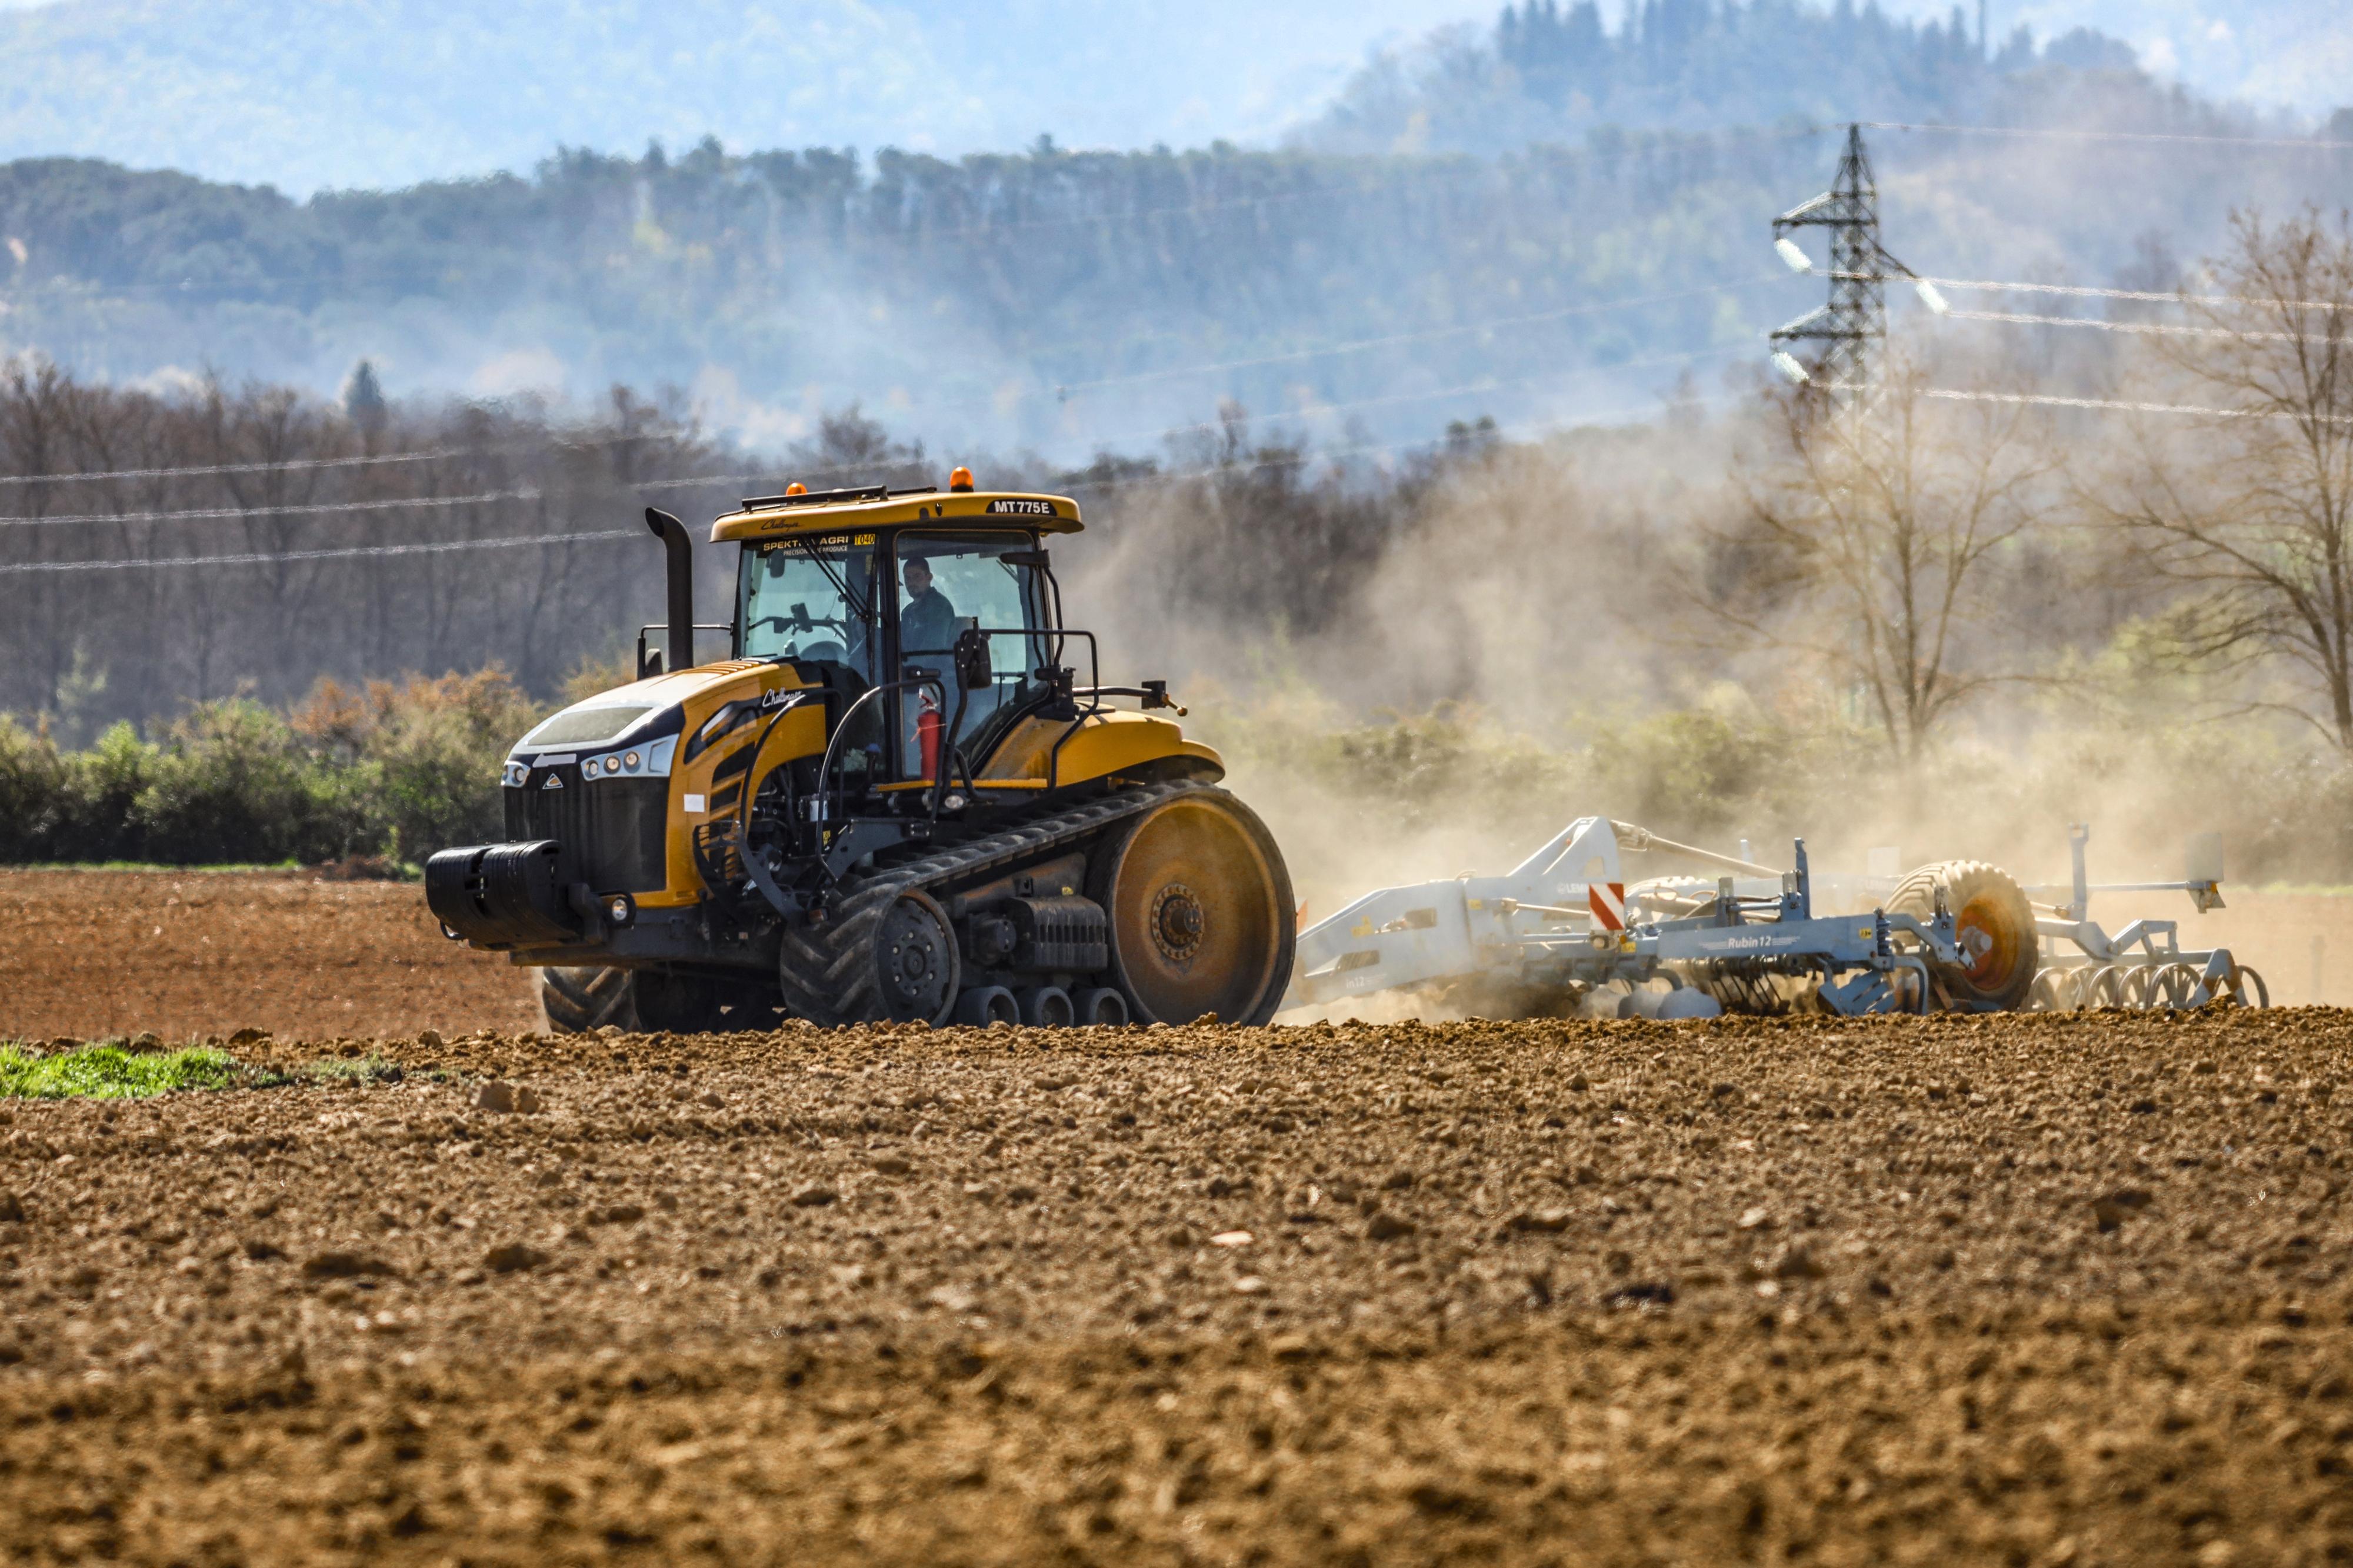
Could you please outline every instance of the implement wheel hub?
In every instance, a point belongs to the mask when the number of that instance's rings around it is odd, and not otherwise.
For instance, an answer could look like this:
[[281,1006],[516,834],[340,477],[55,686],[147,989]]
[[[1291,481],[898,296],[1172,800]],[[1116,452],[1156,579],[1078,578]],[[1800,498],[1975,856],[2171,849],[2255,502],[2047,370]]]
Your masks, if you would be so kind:
[[2020,962],[2018,943],[2003,910],[1990,899],[1973,900],[1955,915],[1957,943],[1971,982],[1981,986],[1998,986]]

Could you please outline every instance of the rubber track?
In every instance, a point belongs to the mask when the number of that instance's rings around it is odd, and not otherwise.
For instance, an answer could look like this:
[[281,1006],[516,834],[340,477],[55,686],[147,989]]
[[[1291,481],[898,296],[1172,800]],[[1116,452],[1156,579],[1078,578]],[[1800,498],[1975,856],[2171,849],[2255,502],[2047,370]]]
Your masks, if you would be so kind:
[[826,1026],[875,1021],[883,1017],[872,943],[881,921],[897,897],[1045,856],[1046,851],[1094,834],[1173,798],[1192,793],[1226,793],[1198,783],[1182,781],[1124,788],[1107,796],[965,843],[934,850],[901,864],[878,868],[853,885],[822,927],[788,927],[782,935],[779,971],[786,1004],[795,1015]]

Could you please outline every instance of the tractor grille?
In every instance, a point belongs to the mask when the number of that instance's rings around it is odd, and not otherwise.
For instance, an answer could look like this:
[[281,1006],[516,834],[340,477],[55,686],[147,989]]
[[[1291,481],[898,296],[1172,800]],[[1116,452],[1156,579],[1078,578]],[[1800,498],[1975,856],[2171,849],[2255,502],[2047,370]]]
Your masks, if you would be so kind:
[[[523,787],[504,791],[505,827],[510,840],[554,839],[564,847],[570,879],[586,882],[595,893],[655,891],[666,886],[666,808],[669,781],[662,778],[584,781],[575,763],[532,771]],[[545,787],[551,774],[561,782],[558,789]]]

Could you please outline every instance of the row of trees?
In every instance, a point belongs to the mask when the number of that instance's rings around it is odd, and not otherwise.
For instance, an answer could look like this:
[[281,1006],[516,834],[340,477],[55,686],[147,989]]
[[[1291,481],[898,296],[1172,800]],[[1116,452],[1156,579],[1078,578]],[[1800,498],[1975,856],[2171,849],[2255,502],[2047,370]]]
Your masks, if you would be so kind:
[[529,406],[387,405],[364,365],[341,405],[279,386],[205,383],[164,392],[80,381],[44,360],[19,357],[0,368],[0,710],[50,713],[73,735],[240,691],[289,700],[323,673],[356,682],[375,672],[503,666],[543,692],[584,658],[611,657],[631,616],[660,614],[644,567],[653,549],[638,519],[647,503],[708,516],[739,492],[741,460],[702,438],[689,416],[617,389],[597,417],[559,422]]
[[2022,25],[1995,51],[1957,5],[1948,18],[1915,22],[1889,16],[1875,6],[1809,9],[1781,4],[1706,0],[1648,0],[1627,10],[1619,31],[1609,31],[1596,0],[1531,0],[1504,8],[1493,38],[1493,57],[1530,97],[1561,110],[1625,123],[1680,107],[1711,114],[1710,105],[1734,99],[1754,119],[1770,119],[1772,112],[1866,113],[1917,118],[1973,115],[1999,79],[2044,67],[2129,73],[2137,69],[2133,48],[2120,40],[2081,28],[2040,46]]
[[[1060,457],[1208,414],[1219,396],[1395,441],[1483,412],[1518,425],[1639,404],[1673,376],[1661,360],[1730,363],[1794,310],[1805,287],[1775,269],[1761,225],[1828,173],[1836,133],[1777,116],[1947,118],[1930,98],[1871,100],[1841,85],[1887,49],[1949,55],[1960,34],[1800,5],[1678,5],[1575,56],[1589,12],[1515,8],[1510,47],[1484,36],[1376,68],[1292,148],[1076,152],[1053,146],[952,160],[890,150],[562,152],[530,174],[310,198],[62,158],[0,163],[0,353],[36,347],[80,374],[126,383],[209,363],[325,392],[367,356],[400,388],[562,388],[583,399],[611,382],[694,386],[716,426],[772,446],[802,434],[820,405],[888,406],[934,440],[1039,447]],[[2060,65],[2054,45],[2030,69],[1919,68],[1912,77],[1981,84],[1985,121],[2061,132],[2052,142],[1907,135],[1883,195],[1904,255],[1957,276],[2106,279],[2128,260],[2133,236],[2156,226],[2205,247],[2231,202],[2353,199],[2353,155],[2252,151],[2214,142],[2117,142],[2076,135],[2109,128],[2223,138],[2263,132],[2260,121],[2126,72]],[[1675,99],[1621,115],[1561,74],[1573,58],[1599,88]]]

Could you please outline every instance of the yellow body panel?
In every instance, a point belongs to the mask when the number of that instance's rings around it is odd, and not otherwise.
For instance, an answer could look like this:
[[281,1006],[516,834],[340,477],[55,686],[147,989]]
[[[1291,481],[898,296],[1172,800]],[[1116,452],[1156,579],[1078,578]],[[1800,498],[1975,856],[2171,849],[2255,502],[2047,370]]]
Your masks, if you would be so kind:
[[759,507],[723,516],[712,524],[712,542],[747,542],[943,522],[984,527],[1026,528],[1048,533],[1078,531],[1082,526],[1078,504],[1071,498],[1041,494],[974,491],[900,496],[880,500]]
[[1042,787],[1050,777],[1055,788],[1107,776],[1179,756],[1198,764],[1200,777],[1222,777],[1222,759],[1212,747],[1185,740],[1177,724],[1145,713],[1114,710],[1082,718],[1057,754],[1054,743],[1074,727],[1069,722],[1031,719],[1022,721],[997,749],[974,782],[986,790],[992,783]]
[[[769,729],[773,710],[755,709],[688,761],[688,747],[728,704],[807,689],[791,667],[761,660],[730,660],[653,678],[601,695],[596,701],[683,705],[684,723],[670,780],[665,847],[665,889],[638,895],[639,907],[650,910],[693,905],[702,887],[692,851],[693,832],[701,825],[733,809],[740,795],[728,796],[728,787],[745,775],[741,762],[722,780],[720,772],[767,731],[765,749],[754,773],[795,756],[822,752],[825,743],[823,706],[813,703],[786,715]],[[684,805],[691,796],[702,800],[703,809],[689,813]]]
[[[660,676],[600,695],[596,704],[681,704],[685,716],[669,783],[664,889],[638,895],[638,906],[649,910],[691,906],[700,897],[701,879],[692,851],[695,829],[739,809],[742,781],[797,757],[820,755],[826,748],[823,704],[812,702],[776,718],[773,703],[786,693],[808,689],[788,664],[737,659]],[[1182,758],[1196,777],[1222,777],[1223,762],[1215,749],[1185,739],[1177,724],[1148,714],[1114,710],[1072,721],[1027,719],[998,747],[975,783],[985,792],[1017,793],[1066,787]],[[741,755],[765,733],[764,753],[747,770]],[[690,758],[694,742],[715,722],[722,727]],[[924,781],[904,781],[885,791],[925,788]],[[1055,755],[1054,743],[1068,731],[1071,736]]]

